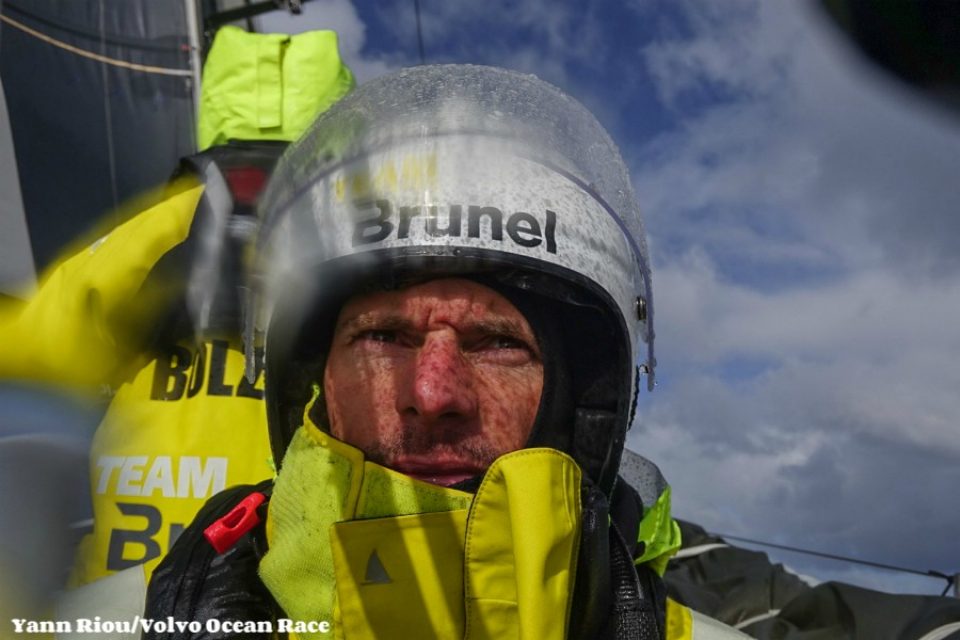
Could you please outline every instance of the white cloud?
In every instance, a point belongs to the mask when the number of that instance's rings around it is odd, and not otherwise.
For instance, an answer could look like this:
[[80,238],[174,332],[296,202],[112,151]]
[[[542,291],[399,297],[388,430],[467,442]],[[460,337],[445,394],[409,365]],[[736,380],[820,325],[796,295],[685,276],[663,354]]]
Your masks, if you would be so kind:
[[[597,18],[596,3],[558,3],[547,0],[473,2],[469,0],[444,0],[421,3],[421,24],[426,63],[445,63],[450,62],[494,65],[534,74],[571,92],[576,78],[567,69],[572,64],[584,65],[601,64],[606,47],[603,29]],[[402,42],[409,42],[409,63],[416,64],[416,21],[412,3],[401,3],[383,5],[377,15],[383,26]]]
[[[849,265],[868,266],[880,259],[897,262],[902,269],[929,272],[960,268],[960,252],[954,240],[960,230],[960,192],[953,186],[960,164],[960,128],[872,68],[852,59],[848,51],[796,4],[741,1],[684,3],[693,36],[661,40],[645,48],[645,58],[664,102],[680,116],[683,126],[645,147],[637,175],[638,191],[654,221],[688,244],[701,229],[707,231],[702,243],[719,257],[729,257],[738,247],[724,244],[722,238],[709,245],[712,228],[731,224],[782,232],[791,240],[799,238]],[[706,216],[702,208],[710,206],[712,216]]]
[[[510,49],[525,48],[516,38],[518,32],[526,32],[528,44],[536,44],[543,58],[554,57],[567,60],[589,57],[603,38],[593,18],[590,3],[558,3],[547,0],[530,0],[523,2],[500,0],[478,3],[467,0],[445,0],[422,4],[421,23],[425,42],[432,45],[435,50],[473,52],[482,55],[512,55]],[[414,33],[415,27],[412,5],[396,4],[391,7],[391,21],[401,33]],[[512,46],[498,52],[489,45],[510,38]],[[454,43],[447,41],[459,34],[463,34],[467,28],[473,37]]]
[[753,356],[783,360],[797,359],[827,361],[843,357],[857,357],[879,365],[892,361],[894,354],[955,351],[960,349],[960,336],[948,319],[960,316],[960,277],[920,280],[880,270],[854,272],[818,285],[800,288],[787,286],[773,293],[759,292],[750,287],[721,279],[702,253],[693,252],[655,271],[658,336],[671,349],[670,356],[692,364],[712,364],[725,357]]
[[790,19],[792,11],[784,11],[782,6],[775,3],[750,0],[730,0],[723,2],[682,2],[673,4],[681,6],[688,28],[695,34],[694,38],[661,38],[646,49],[646,60],[657,81],[656,89],[667,104],[674,104],[683,94],[700,92],[706,83],[731,91],[756,97],[778,92],[783,84],[783,75],[803,34]]
[[[679,23],[644,50],[661,102],[677,117],[676,126],[641,148],[634,182],[652,231],[660,389],[647,399],[630,446],[658,462],[675,487],[679,514],[715,530],[906,566],[950,570],[959,522],[942,489],[960,483],[960,444],[955,421],[960,412],[960,333],[955,328],[960,312],[960,192],[955,185],[960,162],[960,127],[850,54],[795,2],[718,1],[669,3]],[[902,580],[806,562],[797,563],[805,572],[897,589]]]
[[284,11],[274,11],[257,18],[259,31],[295,34],[310,30],[320,30],[329,29],[337,32],[339,41],[341,56],[354,73],[359,83],[384,74],[392,70],[393,66],[386,61],[375,58],[367,58],[363,54],[367,28],[358,15],[353,3],[349,0],[313,0],[303,4],[301,15],[294,15]]
[[[953,319],[960,316],[960,277],[918,280],[889,271],[858,272],[814,286],[765,292],[718,278],[709,261],[700,257],[677,262],[655,274],[661,387],[642,399],[639,425],[629,439],[631,447],[658,462],[675,487],[680,515],[715,530],[897,564],[947,570],[958,520],[942,489],[960,483],[960,441],[957,437],[960,337]],[[903,542],[922,538],[921,550]],[[820,566],[799,565],[814,576]],[[877,584],[893,585],[886,577]]]
[[[714,379],[685,378],[671,397],[647,407],[639,427],[630,436],[628,446],[656,460],[673,486],[676,514],[718,532],[908,567],[951,571],[957,519],[950,503],[944,501],[943,488],[960,483],[956,444],[948,431],[934,437],[918,427],[918,443],[905,442],[902,432],[886,433],[858,403],[847,402],[847,389],[877,384],[875,376],[858,383],[830,372],[818,379],[815,372],[791,370],[754,385],[724,384]],[[792,561],[799,570],[824,579],[837,576],[845,569],[802,558]],[[861,585],[896,589],[894,580],[879,583],[863,575]]]

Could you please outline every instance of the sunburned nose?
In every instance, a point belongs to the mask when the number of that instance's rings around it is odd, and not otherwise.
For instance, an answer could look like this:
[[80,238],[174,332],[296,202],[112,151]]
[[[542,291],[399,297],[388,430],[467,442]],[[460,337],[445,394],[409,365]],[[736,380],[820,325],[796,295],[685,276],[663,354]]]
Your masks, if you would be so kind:
[[414,366],[411,392],[406,409],[415,411],[420,418],[434,420],[448,418],[452,419],[472,417],[477,414],[478,405],[476,391],[473,387],[473,379],[470,368],[461,351],[456,336],[452,331],[428,336],[417,355]]

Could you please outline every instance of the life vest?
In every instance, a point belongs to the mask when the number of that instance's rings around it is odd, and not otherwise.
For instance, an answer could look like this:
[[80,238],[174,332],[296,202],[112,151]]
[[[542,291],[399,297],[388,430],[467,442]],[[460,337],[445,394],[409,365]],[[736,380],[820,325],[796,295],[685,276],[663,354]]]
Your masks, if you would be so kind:
[[[145,619],[195,621],[207,633],[209,620],[229,620],[249,638],[374,638],[387,637],[692,639],[743,637],[666,599],[660,576],[648,563],[634,564],[645,548],[643,541],[628,544],[619,524],[630,518],[621,513],[607,514],[606,498],[581,482],[577,465],[563,453],[548,449],[526,449],[502,456],[489,469],[475,496],[462,497],[364,461],[361,453],[323,434],[305,435],[302,429],[292,444],[277,482],[229,490],[209,502],[156,570],[148,591]],[[201,637],[187,629],[166,628],[143,635],[150,640]],[[633,502],[645,514],[636,492],[620,479],[618,503]],[[641,524],[635,520],[629,528],[635,535]],[[384,516],[384,509],[402,515]],[[307,626],[326,623],[323,629]]]
[[[295,631],[299,628],[308,630],[310,621],[291,620],[277,603],[258,575],[257,568],[267,548],[265,526],[261,521],[221,554],[200,534],[221,523],[231,523],[250,517],[251,510],[258,511],[265,520],[272,483],[264,483],[257,486],[234,487],[220,495],[198,514],[196,522],[184,533],[174,550],[157,568],[148,594],[144,618],[155,620],[200,621],[207,630],[207,620],[231,621],[234,628],[254,629],[269,626],[270,632],[254,633],[244,636],[249,638],[308,637]],[[641,640],[666,638],[665,618],[667,607],[661,580],[650,569],[635,566],[625,552],[626,547],[615,528],[611,526],[609,543],[616,549],[607,568],[616,578],[607,597],[599,600],[614,600],[614,605],[606,613],[611,624],[604,635],[585,637],[630,638]],[[382,565],[390,566],[390,555],[368,564],[365,579],[382,580],[386,585],[391,578]],[[197,637],[188,631],[182,632],[175,629],[170,632],[151,632],[144,635],[145,640],[169,640]],[[321,632],[338,638],[333,621],[328,620],[328,626]],[[403,624],[395,620],[397,637],[405,637]],[[394,605],[401,608],[410,604],[400,600]],[[288,628],[290,633],[276,632]],[[584,603],[572,603],[576,608]],[[670,636],[678,639],[690,636]]]

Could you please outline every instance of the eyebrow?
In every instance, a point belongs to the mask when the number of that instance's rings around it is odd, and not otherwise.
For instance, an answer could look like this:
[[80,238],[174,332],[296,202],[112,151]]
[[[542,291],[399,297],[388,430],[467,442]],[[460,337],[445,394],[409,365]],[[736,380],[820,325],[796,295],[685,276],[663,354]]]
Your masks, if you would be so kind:
[[350,333],[374,329],[391,331],[396,330],[400,331],[412,329],[412,325],[409,321],[402,317],[397,315],[366,312],[338,322],[335,328],[335,332],[345,331],[349,331]]
[[[366,312],[339,322],[335,328],[336,332],[345,331],[352,333],[375,329],[386,331],[412,331],[416,330],[413,324],[405,317],[389,312]],[[504,318],[489,318],[487,319],[466,319],[460,327],[466,333],[478,333],[488,335],[501,335],[526,341],[533,337],[533,347],[540,351],[536,336],[531,329],[529,333],[525,332],[521,324],[515,320]]]

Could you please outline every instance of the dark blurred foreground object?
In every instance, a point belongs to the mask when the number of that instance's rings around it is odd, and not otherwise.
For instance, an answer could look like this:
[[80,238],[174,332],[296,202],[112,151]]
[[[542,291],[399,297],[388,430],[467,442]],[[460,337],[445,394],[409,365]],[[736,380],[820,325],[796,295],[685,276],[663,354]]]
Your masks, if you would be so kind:
[[832,20],[872,61],[910,85],[940,105],[945,105],[956,113],[960,113],[960,3],[955,0],[818,0],[820,5]]
[[679,520],[684,545],[670,562],[664,577],[669,596],[688,607],[724,622],[759,640],[960,640],[960,598],[885,593],[838,582],[830,582],[813,585],[813,581],[794,574],[780,564],[772,564],[765,553],[739,548],[693,524]]

